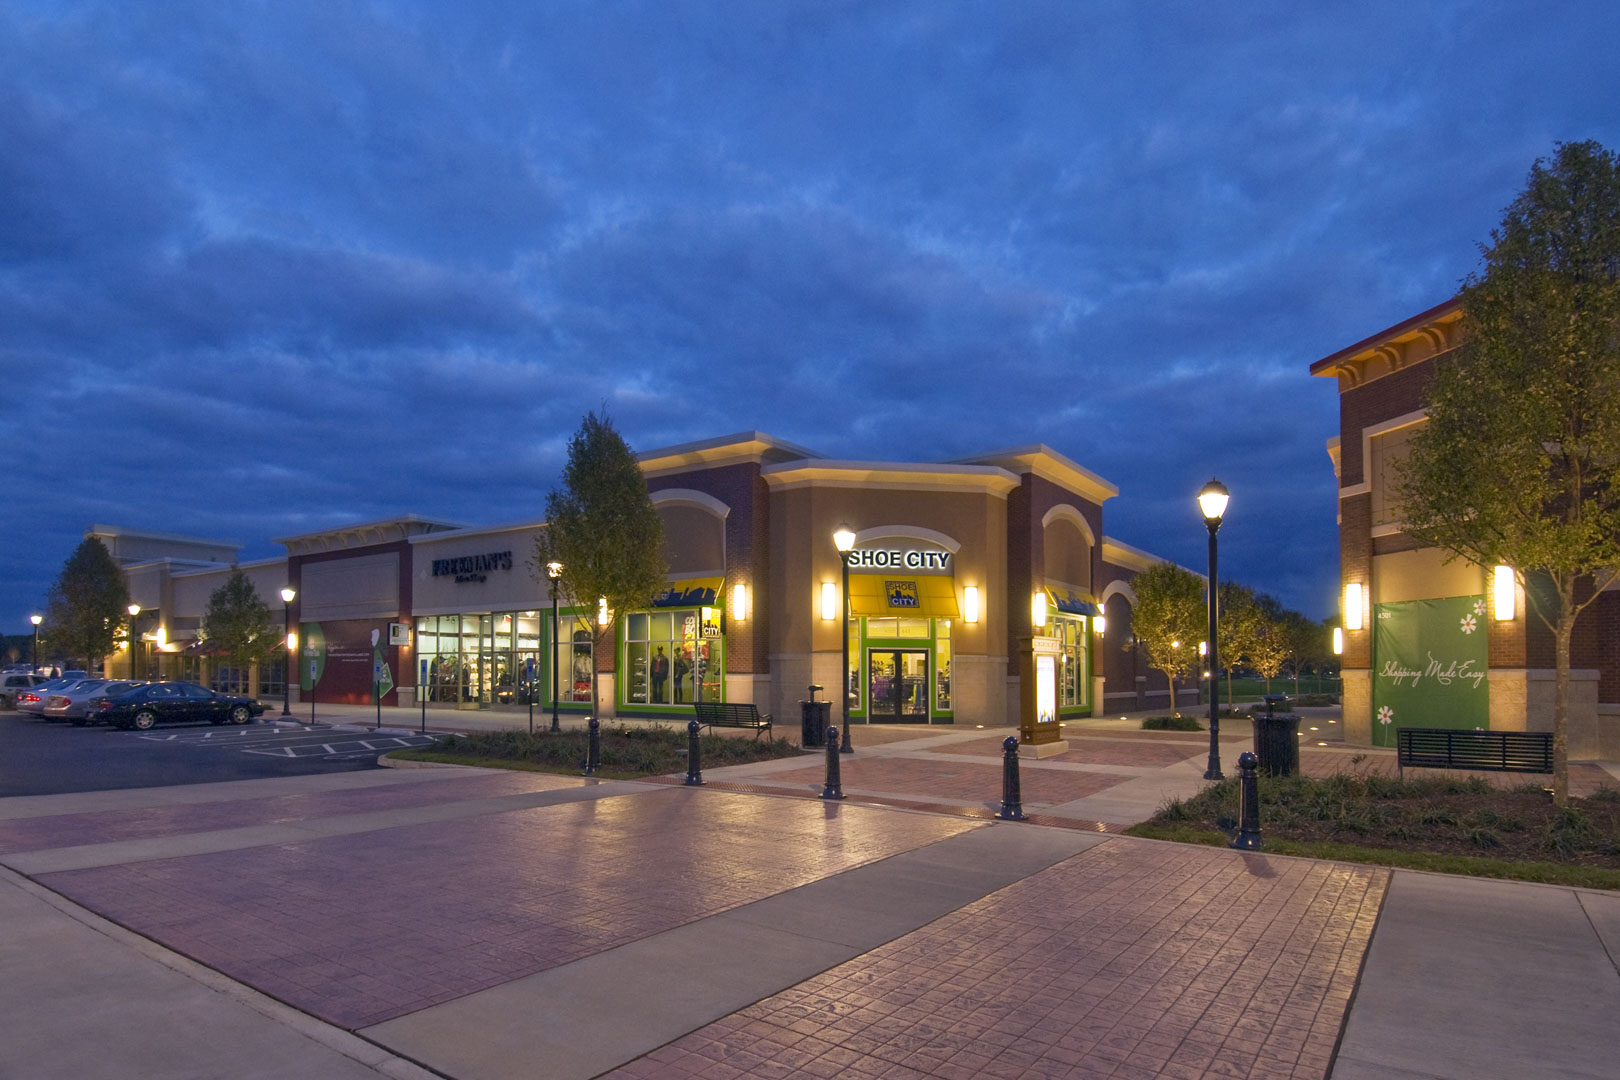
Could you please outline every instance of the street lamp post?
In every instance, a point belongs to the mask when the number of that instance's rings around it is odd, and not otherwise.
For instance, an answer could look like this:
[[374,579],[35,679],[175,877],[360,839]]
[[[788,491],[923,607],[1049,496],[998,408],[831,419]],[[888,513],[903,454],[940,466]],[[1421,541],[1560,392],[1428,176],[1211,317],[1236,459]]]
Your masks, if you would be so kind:
[[850,691],[849,624],[850,614],[849,591],[849,566],[848,555],[856,539],[856,534],[848,524],[841,524],[833,535],[841,567],[841,602],[842,616],[840,628],[842,665],[839,680],[843,689],[840,722],[842,733],[840,753],[853,753],[850,737],[849,709],[850,705]]
[[553,654],[550,665],[551,671],[551,699],[552,703],[551,730],[554,734],[561,731],[558,707],[558,670],[561,654],[558,639],[558,584],[563,572],[563,564],[557,561],[551,561],[546,564],[546,570],[550,585],[552,611],[551,618],[551,641]]
[[39,614],[31,614],[30,619],[33,626],[33,655],[32,664],[33,670],[36,674],[38,670],[38,648],[39,628],[43,620],[43,616]]
[[293,671],[293,663],[294,641],[290,627],[290,605],[296,596],[296,591],[289,586],[280,589],[280,595],[284,602],[284,641],[286,652],[284,667],[284,691],[283,716],[290,716],[290,683]]
[[138,639],[136,632],[136,620],[141,610],[141,605],[132,603],[126,608],[130,618],[129,630],[127,635],[128,640],[130,675],[131,680],[137,679],[137,661]]
[[1217,534],[1230,497],[1228,489],[1214,478],[1198,494],[1197,499],[1208,530],[1209,539],[1208,618],[1208,661],[1210,676],[1209,730],[1210,734],[1208,761],[1204,780],[1218,780],[1222,778],[1219,757],[1218,739],[1219,729],[1218,699],[1215,680],[1219,662],[1217,633],[1218,611]]

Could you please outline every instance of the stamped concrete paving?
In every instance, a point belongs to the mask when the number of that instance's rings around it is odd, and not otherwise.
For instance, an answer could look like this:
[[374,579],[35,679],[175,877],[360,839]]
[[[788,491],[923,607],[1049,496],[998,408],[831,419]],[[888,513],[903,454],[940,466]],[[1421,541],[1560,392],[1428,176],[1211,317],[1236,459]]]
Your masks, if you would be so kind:
[[1114,839],[948,915],[935,923],[702,1029],[610,1074],[619,1078],[836,1076],[967,1080],[974,1077],[1196,1077],[1323,1078],[1388,879],[1388,871]]

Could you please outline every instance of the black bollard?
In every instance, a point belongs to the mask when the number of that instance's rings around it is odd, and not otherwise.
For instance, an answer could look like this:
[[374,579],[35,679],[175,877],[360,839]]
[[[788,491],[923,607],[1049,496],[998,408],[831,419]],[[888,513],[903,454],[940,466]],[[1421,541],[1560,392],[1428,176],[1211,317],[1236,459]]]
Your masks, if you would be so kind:
[[588,722],[588,748],[584,771],[585,775],[593,776],[597,773],[600,762],[600,723],[593,715]]
[[825,799],[844,799],[845,796],[841,789],[841,771],[839,754],[838,731],[836,727],[829,727],[827,731],[826,744],[826,757],[827,761],[825,786],[820,798]]
[[1021,805],[1021,789],[1018,760],[1018,738],[1010,736],[1003,741],[1003,783],[1002,804],[1000,812],[995,816],[999,819],[1016,821],[1027,820]]
[[1261,836],[1259,819],[1257,774],[1258,758],[1251,752],[1243,752],[1238,760],[1240,791],[1240,817],[1238,834],[1230,843],[1230,847],[1241,850],[1257,851],[1261,849]]
[[704,784],[701,771],[700,724],[697,720],[693,720],[688,723],[688,771],[684,782],[688,786],[700,786]]

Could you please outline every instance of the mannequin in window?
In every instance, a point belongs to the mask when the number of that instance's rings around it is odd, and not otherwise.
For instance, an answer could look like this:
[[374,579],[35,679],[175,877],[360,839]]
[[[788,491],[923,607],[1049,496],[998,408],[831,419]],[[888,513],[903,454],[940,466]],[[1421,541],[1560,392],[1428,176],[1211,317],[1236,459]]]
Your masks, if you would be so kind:
[[669,661],[662,646],[657,646],[651,665],[651,675],[653,691],[653,703],[667,703],[666,686],[669,674]]

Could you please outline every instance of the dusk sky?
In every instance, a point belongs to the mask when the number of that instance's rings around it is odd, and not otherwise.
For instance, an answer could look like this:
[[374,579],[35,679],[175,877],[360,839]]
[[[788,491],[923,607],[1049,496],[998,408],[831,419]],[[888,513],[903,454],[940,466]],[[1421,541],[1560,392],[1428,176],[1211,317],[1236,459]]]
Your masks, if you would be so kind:
[[1108,535],[1201,571],[1207,543],[1193,495],[1213,473],[1232,489],[1221,571],[1318,618],[1336,611],[1335,481],[1323,442],[1338,431],[1335,383],[1308,376],[1309,363],[1452,296],[1536,158],[1582,138],[1620,147],[1620,3],[1545,3],[749,2],[417,3],[40,3],[0,0],[0,343],[6,512],[0,547],[0,632],[17,633],[92,522],[232,540],[248,559],[283,554],[270,538],[407,513],[478,525],[539,518],[582,414],[602,405],[637,451],[754,428],[842,459],[937,461],[1042,441],[1120,487],[1103,512]]

